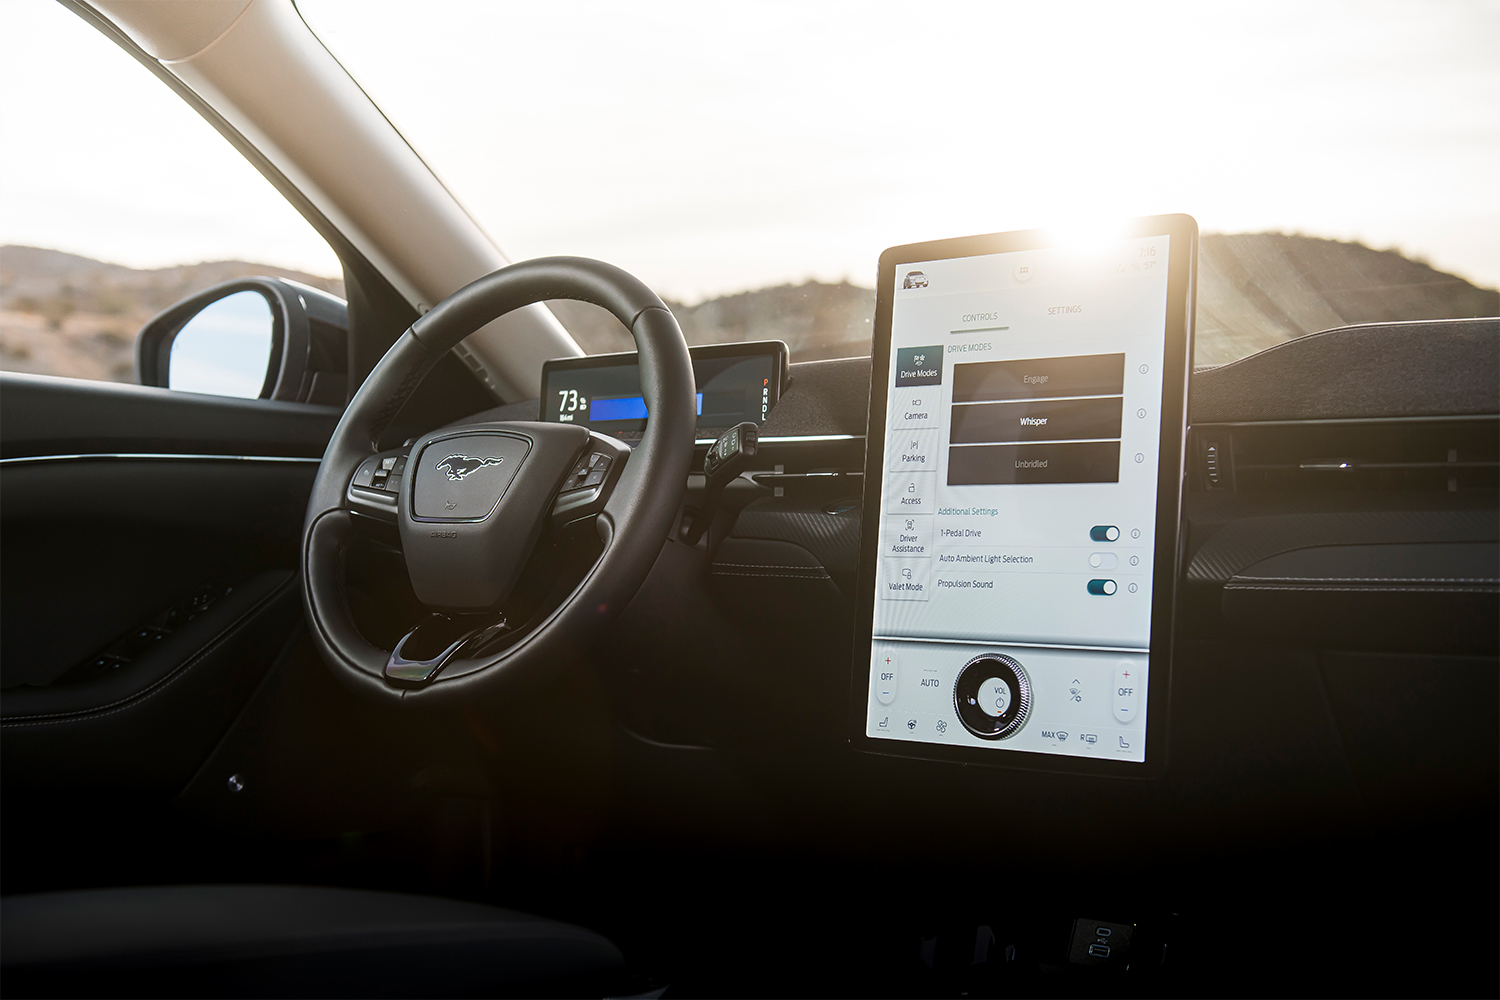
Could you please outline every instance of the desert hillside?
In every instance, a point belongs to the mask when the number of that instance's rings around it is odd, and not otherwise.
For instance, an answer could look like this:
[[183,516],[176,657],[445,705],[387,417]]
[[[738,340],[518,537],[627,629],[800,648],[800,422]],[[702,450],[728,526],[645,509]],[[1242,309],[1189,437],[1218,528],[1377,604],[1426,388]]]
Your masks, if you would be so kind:
[[1361,244],[1274,233],[1230,235],[1206,234],[1201,242],[1196,320],[1197,339],[1196,366],[1223,364],[1301,335],[1348,324],[1426,319],[1445,319],[1500,315],[1500,291],[1483,288],[1394,251],[1372,249]]
[[[1500,315],[1500,291],[1482,288],[1392,251],[1375,250],[1363,245],[1278,233],[1230,235],[1208,234],[1202,237],[1198,288],[1196,366],[1220,365],[1307,333],[1355,323]],[[802,361],[867,354],[875,291],[854,285],[809,282],[760,289],[712,299],[691,307],[669,302],[691,344],[763,339],[782,339],[791,347],[793,359]],[[628,333],[601,310],[566,302],[553,306],[590,353],[633,349]]]
[[0,247],[0,369],[127,382],[134,382],[134,339],[141,326],[155,314],[195,292],[224,281],[258,275],[290,278],[343,297],[343,281],[245,261],[217,261],[155,269],[135,269],[49,249],[9,245]]
[[[1206,236],[1202,239],[1198,293],[1196,365],[1223,364],[1306,333],[1352,323],[1500,315],[1500,294],[1391,251],[1379,251],[1359,244],[1274,233]],[[191,293],[218,282],[258,274],[287,277],[342,295],[342,281],[241,261],[220,261],[141,271],[47,249],[0,246],[0,369],[133,382],[134,334],[150,316]],[[789,345],[796,361],[868,354],[874,303],[874,290],[852,284],[809,282],[743,291],[691,305],[669,301],[691,345],[779,338]],[[560,301],[552,307],[588,353],[628,350],[634,346],[626,330],[596,306]]]

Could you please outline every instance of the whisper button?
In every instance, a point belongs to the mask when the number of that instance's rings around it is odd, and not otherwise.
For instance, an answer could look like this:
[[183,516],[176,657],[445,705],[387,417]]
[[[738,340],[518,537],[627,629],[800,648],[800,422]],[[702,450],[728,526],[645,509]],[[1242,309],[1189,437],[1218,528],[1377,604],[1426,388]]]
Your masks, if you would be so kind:
[[1115,594],[1118,588],[1115,580],[1103,579],[1097,579],[1088,581],[1087,588],[1088,592],[1092,595],[1101,596],[1110,596]]
[[1089,537],[1093,540],[1099,542],[1112,542],[1116,540],[1120,537],[1119,527],[1111,526],[1096,525],[1090,529]]

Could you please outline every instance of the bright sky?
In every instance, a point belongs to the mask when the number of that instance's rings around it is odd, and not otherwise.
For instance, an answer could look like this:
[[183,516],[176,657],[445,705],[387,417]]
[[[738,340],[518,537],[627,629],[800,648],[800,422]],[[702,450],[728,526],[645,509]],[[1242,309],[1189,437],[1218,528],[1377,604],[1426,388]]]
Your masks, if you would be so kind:
[[[879,250],[899,242],[1036,226],[1078,225],[1154,212],[1187,211],[1208,231],[1281,230],[1395,247],[1486,285],[1500,283],[1500,3],[813,3],[522,3],[301,0],[307,21],[510,257],[581,253],[625,266],[668,296],[687,299],[810,277],[871,283]],[[63,9],[41,0],[0,3],[0,242],[31,242],[142,265],[231,255],[330,273],[330,254],[228,147],[149,75]]]

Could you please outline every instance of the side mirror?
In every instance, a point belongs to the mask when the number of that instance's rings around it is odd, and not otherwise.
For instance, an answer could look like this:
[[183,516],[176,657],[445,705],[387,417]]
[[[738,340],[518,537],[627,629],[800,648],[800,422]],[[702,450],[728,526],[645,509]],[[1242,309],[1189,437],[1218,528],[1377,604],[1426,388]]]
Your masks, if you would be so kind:
[[343,406],[347,395],[347,303],[336,297],[288,279],[257,277],[220,283],[172,306],[149,321],[137,335],[137,378],[141,384],[210,394],[304,402]]

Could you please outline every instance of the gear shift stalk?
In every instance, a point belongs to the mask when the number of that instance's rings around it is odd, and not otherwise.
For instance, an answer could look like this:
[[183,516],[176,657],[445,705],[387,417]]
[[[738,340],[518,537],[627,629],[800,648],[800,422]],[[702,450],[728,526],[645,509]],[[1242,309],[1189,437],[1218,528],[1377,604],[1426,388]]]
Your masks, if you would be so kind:
[[758,443],[758,425],[747,420],[727,430],[709,449],[704,459],[705,490],[690,523],[683,528],[683,541],[695,546],[712,522],[716,507],[725,487],[743,471],[749,460],[756,455]]

